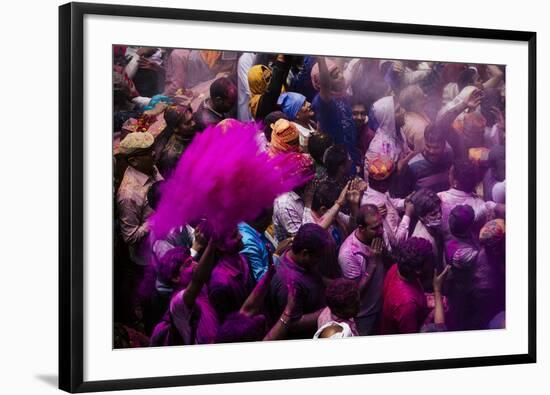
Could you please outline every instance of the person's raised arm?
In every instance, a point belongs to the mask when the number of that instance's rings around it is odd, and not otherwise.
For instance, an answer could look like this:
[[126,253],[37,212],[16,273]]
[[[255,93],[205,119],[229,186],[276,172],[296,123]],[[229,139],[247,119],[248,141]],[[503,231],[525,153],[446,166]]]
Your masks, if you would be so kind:
[[409,228],[410,222],[415,213],[413,204],[409,195],[404,202],[405,207],[405,211],[397,229],[395,237],[396,241],[398,244],[408,239],[409,233]]
[[347,225],[349,234],[357,227],[357,218],[359,214],[360,205],[362,200],[363,195],[368,185],[365,181],[358,177],[356,177],[353,181],[352,179],[346,198],[350,207],[350,215],[349,222]]
[[183,297],[184,302],[188,308],[192,308],[203,286],[208,279],[215,264],[214,254],[215,248],[211,237],[208,243],[205,250],[193,272],[191,282],[186,288]]
[[288,55],[279,54],[276,59],[272,67],[272,76],[266,90],[262,95],[259,101],[255,119],[262,119],[271,112],[277,110],[277,101],[281,93],[281,90],[286,79],[290,68],[290,63]]
[[253,316],[259,313],[269,289],[271,281],[276,271],[273,261],[272,254],[268,251],[268,257],[269,261],[268,268],[266,272],[258,282],[248,297],[243,304],[240,310],[240,313],[249,316]]
[[329,102],[332,97],[330,90],[330,76],[328,68],[326,63],[326,59],[323,57],[318,57],[317,59],[319,70],[320,91],[320,95],[321,99],[325,102]]
[[279,340],[284,338],[288,332],[291,323],[291,319],[296,316],[296,306],[297,290],[293,284],[287,284],[287,303],[281,315],[277,321],[274,325],[266,335],[263,340],[265,341],[274,340]]
[[446,278],[452,266],[447,265],[442,272],[438,276],[436,268],[434,271],[433,285],[435,306],[434,309],[434,324],[438,324],[442,325],[445,324],[444,308],[443,304],[442,295],[442,288]]
[[473,89],[466,98],[454,107],[443,114],[437,119],[435,126],[444,133],[445,138],[454,151],[455,157],[460,158],[468,157],[463,135],[456,132],[452,126],[452,124],[456,117],[461,114],[464,110],[469,109],[473,110],[479,106],[483,97],[483,91],[479,89]]
[[436,123],[436,127],[441,128],[446,128],[450,127],[457,116],[461,114],[464,110],[469,109],[473,110],[479,106],[483,97],[483,91],[479,89],[473,89],[464,100],[460,101],[457,105],[451,108],[447,111],[443,113],[437,118]]
[[351,181],[346,184],[346,186],[342,190],[338,198],[335,202],[333,206],[323,215],[318,223],[323,229],[328,229],[332,225],[336,218],[340,210],[346,201],[347,194]]
[[504,77],[504,73],[503,72],[498,66],[494,65],[487,65],[486,69],[490,77],[488,80],[483,83],[483,85],[484,89],[497,87]]

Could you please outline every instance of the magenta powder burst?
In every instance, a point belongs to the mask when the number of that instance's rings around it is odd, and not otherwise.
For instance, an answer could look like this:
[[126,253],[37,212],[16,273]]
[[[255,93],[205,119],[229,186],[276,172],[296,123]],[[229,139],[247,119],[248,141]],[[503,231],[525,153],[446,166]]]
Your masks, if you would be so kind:
[[233,122],[222,127],[216,126],[207,128],[204,132],[197,135],[180,159],[173,175],[163,185],[159,204],[156,212],[151,219],[151,226],[157,236],[164,237],[172,228],[204,218],[208,219],[216,235],[222,235],[231,230],[240,222],[254,219],[266,208],[272,206],[275,197],[307,181],[309,177],[302,170],[302,164],[291,155],[281,155],[271,158],[265,153],[260,151],[255,137],[258,130],[258,125]]

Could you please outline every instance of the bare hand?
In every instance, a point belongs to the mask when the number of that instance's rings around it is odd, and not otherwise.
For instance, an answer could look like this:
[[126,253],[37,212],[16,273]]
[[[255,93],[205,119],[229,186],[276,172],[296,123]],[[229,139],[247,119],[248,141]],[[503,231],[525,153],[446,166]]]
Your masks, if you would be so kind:
[[368,187],[368,183],[363,179],[359,177],[356,177],[354,181],[356,182],[355,187],[355,188],[363,194],[367,189]]
[[380,214],[383,218],[385,218],[387,214],[387,209],[385,204],[382,204],[378,206],[378,210]]
[[140,58],[138,62],[138,66],[140,69],[144,69],[155,70],[159,69],[160,67],[157,63],[146,58]]
[[149,57],[153,55],[157,50],[157,48],[151,47],[139,47],[136,53],[141,57]]
[[406,154],[402,154],[400,159],[398,160],[397,165],[397,173],[400,174],[405,167],[406,166],[407,166],[410,161],[417,153],[416,151],[410,151],[410,152]]
[[403,66],[401,62],[393,62],[393,66],[392,67],[394,72],[398,73],[402,73],[404,70]]
[[441,290],[447,276],[451,269],[451,265],[446,265],[446,266],[443,270],[438,276],[437,271],[437,269],[434,269],[433,286],[434,292],[437,291],[441,292]]
[[344,204],[345,204],[347,195],[351,182],[352,181],[348,181],[342,190],[338,198],[335,203],[335,204],[339,204],[341,208]]
[[351,204],[349,205],[355,206],[359,205],[361,201],[363,193],[364,192],[359,189],[359,184],[361,180],[362,179],[356,178],[352,180],[347,194],[347,201]]
[[291,247],[293,239],[293,237],[290,237],[278,243],[278,245],[276,250],[274,254],[278,256],[280,256],[287,250]]
[[287,283],[287,303],[283,313],[285,315],[291,320],[294,321],[300,318],[296,313],[296,302],[298,298],[298,291],[294,283]]
[[383,252],[384,248],[384,242],[382,238],[378,237],[372,240],[370,248],[372,253],[373,258],[380,258]]
[[483,98],[484,92],[480,89],[475,89],[470,92],[470,93],[466,98],[464,102],[469,109],[474,109],[480,105]]

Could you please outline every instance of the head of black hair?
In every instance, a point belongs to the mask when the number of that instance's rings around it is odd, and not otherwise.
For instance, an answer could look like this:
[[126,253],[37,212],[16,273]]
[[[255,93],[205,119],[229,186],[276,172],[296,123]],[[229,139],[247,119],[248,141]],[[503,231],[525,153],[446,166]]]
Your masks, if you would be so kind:
[[426,239],[418,237],[411,237],[401,244],[398,249],[397,256],[397,262],[399,273],[408,280],[412,280],[419,277],[421,272],[428,261],[433,260],[433,252],[431,243]]
[[323,132],[318,132],[311,135],[308,141],[308,151],[317,164],[323,165],[323,158],[326,150],[334,144],[332,137],[328,134]]
[[456,188],[462,191],[469,193],[473,191],[479,181],[479,174],[477,166],[468,159],[460,159],[455,161],[452,170],[454,179],[456,183]]
[[441,201],[437,194],[433,190],[425,188],[422,188],[414,193],[411,198],[411,202],[413,203],[416,215],[419,217],[423,217],[437,210],[441,207]]
[[349,159],[349,155],[346,147],[342,144],[335,144],[328,148],[325,153],[323,162],[327,170],[328,177],[335,177],[338,173],[339,169],[346,164]]
[[273,111],[266,116],[263,121],[264,128],[263,129],[264,134],[266,138],[269,143],[271,141],[271,137],[272,131],[271,124],[275,123],[278,120],[282,118],[288,120],[288,117],[281,111]]

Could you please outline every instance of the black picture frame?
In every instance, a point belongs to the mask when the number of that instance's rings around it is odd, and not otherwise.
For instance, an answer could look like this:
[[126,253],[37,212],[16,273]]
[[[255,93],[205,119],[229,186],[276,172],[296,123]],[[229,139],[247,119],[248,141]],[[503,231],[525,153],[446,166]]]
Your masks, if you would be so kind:
[[[274,15],[102,4],[70,3],[59,7],[59,388],[69,392],[82,392],[179,386],[346,375],[515,364],[536,362],[536,32],[531,32],[360,21]],[[84,231],[83,158],[84,147],[83,124],[83,48],[84,42],[83,19],[86,14],[230,23],[375,32],[528,42],[528,235],[528,352],[524,354],[366,364],[243,372],[154,377],[100,381],[83,381],[83,235]]]

